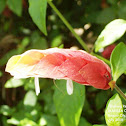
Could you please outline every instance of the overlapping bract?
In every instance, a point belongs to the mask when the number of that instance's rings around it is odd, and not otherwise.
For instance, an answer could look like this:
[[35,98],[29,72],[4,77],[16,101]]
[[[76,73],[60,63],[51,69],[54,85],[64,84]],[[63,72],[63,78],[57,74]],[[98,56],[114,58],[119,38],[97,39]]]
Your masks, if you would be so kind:
[[111,54],[113,50],[116,46],[117,45],[114,44],[110,45],[104,49],[103,53],[102,51],[102,56],[107,59],[110,59]]
[[101,89],[106,89],[110,88],[108,84],[111,79],[111,71],[107,64],[106,64],[102,61],[91,55],[82,50],[74,51],[70,49],[66,49],[50,48],[52,49],[42,50],[31,50],[27,51],[23,54],[11,57],[7,64],[6,69],[7,73],[8,72],[16,78],[38,77],[44,78],[61,79],[72,80],[81,84],[93,86],[93,87]]

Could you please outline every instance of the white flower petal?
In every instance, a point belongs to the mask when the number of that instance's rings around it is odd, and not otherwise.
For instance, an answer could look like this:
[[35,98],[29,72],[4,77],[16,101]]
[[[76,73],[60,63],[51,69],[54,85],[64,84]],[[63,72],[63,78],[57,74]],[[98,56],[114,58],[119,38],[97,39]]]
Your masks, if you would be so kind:
[[68,79],[66,84],[67,92],[70,96],[73,92],[73,84],[72,80]]
[[37,96],[40,92],[39,82],[39,78],[37,77],[35,77],[35,86],[36,94]]

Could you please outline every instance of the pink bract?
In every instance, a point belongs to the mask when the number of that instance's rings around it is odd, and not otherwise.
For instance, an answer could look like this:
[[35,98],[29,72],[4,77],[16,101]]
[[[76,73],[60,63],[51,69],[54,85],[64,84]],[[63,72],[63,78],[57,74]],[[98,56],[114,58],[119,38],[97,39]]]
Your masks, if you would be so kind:
[[111,87],[107,84],[110,82],[111,78],[111,71],[108,65],[104,63],[104,62],[93,56],[81,50],[74,51],[70,49],[66,49],[50,48],[51,49],[41,50],[30,50],[25,52],[25,53],[11,57],[8,62],[6,67],[6,71],[16,78],[20,78],[37,77],[44,78],[61,79],[72,80],[78,83],[86,85],[92,86],[99,89],[108,89]]

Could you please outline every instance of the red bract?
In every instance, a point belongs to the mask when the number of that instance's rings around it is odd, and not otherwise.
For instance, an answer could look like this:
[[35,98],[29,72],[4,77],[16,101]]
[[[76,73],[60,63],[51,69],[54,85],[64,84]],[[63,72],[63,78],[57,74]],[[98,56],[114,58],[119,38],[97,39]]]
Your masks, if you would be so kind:
[[[91,55],[82,50],[74,51],[70,49],[66,49],[50,48],[52,49],[42,50],[30,50],[20,55],[15,56],[11,57],[7,64],[6,69],[7,73],[8,72],[16,78],[23,78],[32,77],[39,78],[37,77],[46,78],[59,79],[63,79],[67,80],[67,87],[72,87],[72,83],[71,79],[72,80],[76,82],[81,84],[93,86],[93,87],[101,89],[106,89],[110,88],[108,84],[111,79],[111,71],[107,64],[106,64],[102,61]],[[68,88],[68,93],[71,94],[72,92],[72,88],[71,89],[70,91]],[[35,79],[35,82],[38,83],[38,79]]]
[[102,53],[102,56],[107,59],[109,59],[112,52],[116,45],[115,44],[111,44],[113,45],[110,45],[107,47],[105,49]]

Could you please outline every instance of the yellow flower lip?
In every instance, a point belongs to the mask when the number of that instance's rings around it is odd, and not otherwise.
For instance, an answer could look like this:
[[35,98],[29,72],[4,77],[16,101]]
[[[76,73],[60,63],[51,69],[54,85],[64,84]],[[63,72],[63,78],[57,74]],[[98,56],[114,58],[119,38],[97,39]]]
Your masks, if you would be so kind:
[[8,72],[12,72],[13,70],[16,71],[13,69],[17,67],[19,70],[22,66],[23,67],[27,65],[28,66],[32,66],[38,63],[44,56],[45,55],[39,52],[35,51],[30,52],[30,51],[24,55],[17,55],[10,58],[6,66],[6,67],[5,71]]
[[11,57],[8,62],[6,66],[5,71],[8,72],[12,71],[15,66],[21,57],[20,55],[16,55],[16,56]]
[[20,55],[16,55],[11,57],[8,62],[6,66],[5,71],[8,72],[17,79],[30,77],[33,76],[35,77],[35,82],[36,94],[38,95],[40,93],[39,82],[39,78],[35,75],[34,74],[33,72],[32,74],[34,66],[39,62],[41,61],[41,59],[47,54],[34,50],[30,50]]

